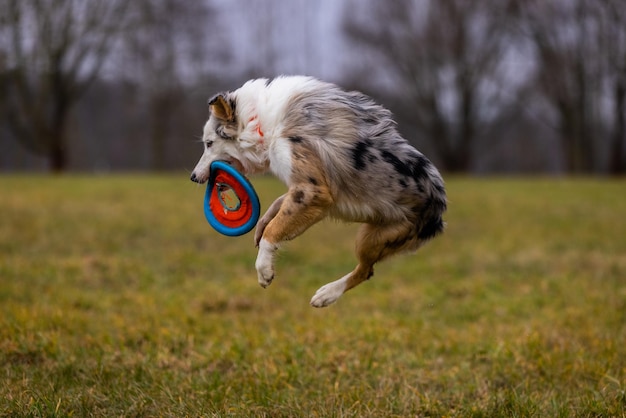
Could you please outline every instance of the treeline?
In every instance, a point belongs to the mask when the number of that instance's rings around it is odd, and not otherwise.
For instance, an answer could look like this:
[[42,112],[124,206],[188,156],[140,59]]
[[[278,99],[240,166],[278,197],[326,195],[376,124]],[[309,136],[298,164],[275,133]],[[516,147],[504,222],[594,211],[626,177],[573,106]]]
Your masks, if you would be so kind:
[[[334,80],[345,87],[364,91],[393,109],[404,134],[447,172],[536,172],[622,174],[626,171],[626,3],[620,0],[402,0],[387,2],[372,0],[343,0],[340,6],[323,9],[341,14],[336,42],[344,44]],[[298,72],[318,75],[312,48],[333,48],[312,19],[329,19],[322,13],[315,14],[310,1],[294,0],[301,8],[291,3],[289,13],[283,13],[284,1],[266,0],[251,7],[245,0],[232,0],[227,7],[218,2],[183,2],[175,0],[0,0],[0,169],[101,170],[144,170],[191,169],[202,148],[196,143],[206,112],[205,100],[216,91],[239,86],[247,78],[282,74],[281,62],[299,62]],[[257,34],[254,42],[241,41],[235,21],[252,26],[248,32]],[[301,46],[287,42],[288,34],[303,33]],[[259,58],[242,65],[241,54]],[[321,0],[316,7],[330,4]]]

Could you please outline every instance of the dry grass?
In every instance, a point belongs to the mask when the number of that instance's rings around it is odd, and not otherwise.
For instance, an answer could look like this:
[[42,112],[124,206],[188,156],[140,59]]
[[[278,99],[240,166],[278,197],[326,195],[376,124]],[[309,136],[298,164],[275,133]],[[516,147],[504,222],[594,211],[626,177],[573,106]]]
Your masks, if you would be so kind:
[[[278,262],[277,280],[265,291],[255,283],[253,237],[227,238],[213,232],[202,217],[202,188],[195,187],[182,176],[44,177],[0,177],[0,416],[333,416],[626,416],[626,181],[473,179],[455,178],[448,181],[450,207],[447,232],[414,255],[399,257],[380,264],[373,279],[343,297],[337,304],[321,311],[309,307],[308,302],[315,289],[352,269],[354,226],[325,222],[286,246]],[[268,178],[253,179],[265,207],[282,191],[282,186]]]

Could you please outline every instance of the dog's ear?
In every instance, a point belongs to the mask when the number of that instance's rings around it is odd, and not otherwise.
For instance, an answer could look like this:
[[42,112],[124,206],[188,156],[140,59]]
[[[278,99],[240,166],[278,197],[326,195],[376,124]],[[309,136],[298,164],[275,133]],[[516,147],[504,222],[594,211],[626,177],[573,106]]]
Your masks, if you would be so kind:
[[233,122],[235,118],[235,114],[234,103],[227,97],[227,93],[220,93],[209,99],[208,103],[211,113],[220,119],[229,122]]

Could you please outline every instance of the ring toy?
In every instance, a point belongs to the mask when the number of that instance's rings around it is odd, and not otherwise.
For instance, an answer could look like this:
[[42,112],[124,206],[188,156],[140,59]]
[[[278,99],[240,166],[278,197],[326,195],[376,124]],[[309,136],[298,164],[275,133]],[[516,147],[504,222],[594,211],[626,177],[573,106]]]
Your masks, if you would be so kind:
[[210,173],[204,200],[204,214],[209,224],[218,232],[227,236],[240,236],[250,231],[257,223],[260,213],[260,203],[257,195],[252,185],[246,177],[225,161],[214,161],[210,166]]

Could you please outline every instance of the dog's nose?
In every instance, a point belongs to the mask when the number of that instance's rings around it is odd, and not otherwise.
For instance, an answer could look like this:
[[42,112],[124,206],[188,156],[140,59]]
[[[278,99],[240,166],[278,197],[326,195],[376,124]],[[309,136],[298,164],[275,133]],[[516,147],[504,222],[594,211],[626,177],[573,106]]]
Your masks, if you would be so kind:
[[199,181],[197,177],[195,172],[191,174],[190,180],[194,182],[198,183]]

